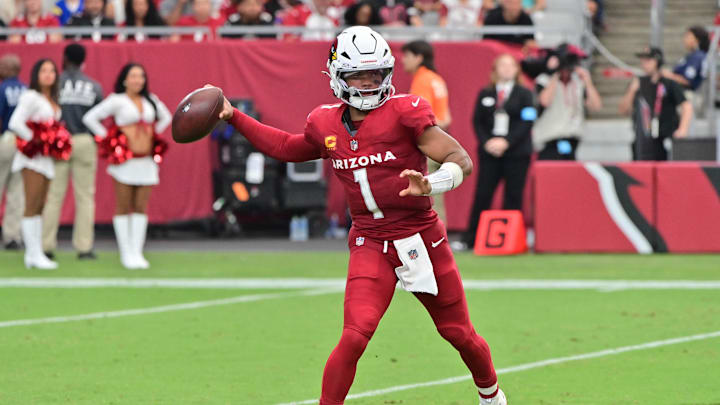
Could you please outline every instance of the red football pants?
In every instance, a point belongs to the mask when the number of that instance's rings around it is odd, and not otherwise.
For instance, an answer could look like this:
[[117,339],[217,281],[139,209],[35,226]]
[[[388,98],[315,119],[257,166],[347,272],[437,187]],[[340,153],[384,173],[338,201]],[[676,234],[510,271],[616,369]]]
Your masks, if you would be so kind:
[[[384,242],[365,238],[361,246],[356,246],[356,238],[363,236],[353,229],[349,234],[350,254],[349,269],[345,295],[343,332],[339,342],[329,357],[324,370],[320,405],[332,405],[343,404],[355,376],[357,363],[390,303],[396,287],[397,279],[394,269],[402,265],[392,242],[387,242],[387,253],[383,252]],[[442,223],[438,221],[435,225],[421,233],[432,262],[438,287],[438,296],[418,292],[414,294],[428,311],[442,337],[455,347],[471,372],[476,385],[482,388],[493,386],[497,381],[488,344],[475,331],[470,321],[466,299],[460,276]],[[436,242],[442,240],[434,249],[431,242]]]

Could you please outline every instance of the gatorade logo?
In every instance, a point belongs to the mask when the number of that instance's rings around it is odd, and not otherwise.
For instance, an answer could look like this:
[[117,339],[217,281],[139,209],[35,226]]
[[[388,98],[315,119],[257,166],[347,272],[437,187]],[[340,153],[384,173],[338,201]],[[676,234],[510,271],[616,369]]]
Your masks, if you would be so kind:
[[487,237],[485,243],[485,248],[500,248],[504,246],[506,239],[508,220],[507,218],[493,218],[488,222],[487,229]]

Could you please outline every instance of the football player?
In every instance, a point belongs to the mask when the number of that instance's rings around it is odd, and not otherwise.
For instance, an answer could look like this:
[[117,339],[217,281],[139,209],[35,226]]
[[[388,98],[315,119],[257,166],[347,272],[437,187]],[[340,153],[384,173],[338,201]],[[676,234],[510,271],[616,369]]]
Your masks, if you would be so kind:
[[[319,106],[308,115],[304,134],[293,134],[262,124],[233,108],[226,99],[220,118],[227,120],[260,151],[278,160],[299,162],[321,158],[330,159],[335,173],[344,186],[353,223],[349,236],[350,257],[344,304],[344,323],[341,338],[325,364],[320,405],[343,404],[354,378],[357,363],[377,327],[391,300],[399,279],[403,288],[413,293],[430,314],[440,334],[456,349],[471,372],[478,390],[481,404],[504,405],[508,402],[498,384],[488,345],[475,331],[470,321],[466,299],[458,269],[448,243],[445,227],[432,209],[431,197],[457,188],[472,170],[472,163],[467,153],[456,140],[439,128],[428,102],[418,96],[396,95],[392,82],[394,60],[387,42],[369,27],[354,26],[341,31],[332,46],[327,64],[331,88],[340,103]],[[442,163],[441,168],[430,175],[425,175],[427,157]]]

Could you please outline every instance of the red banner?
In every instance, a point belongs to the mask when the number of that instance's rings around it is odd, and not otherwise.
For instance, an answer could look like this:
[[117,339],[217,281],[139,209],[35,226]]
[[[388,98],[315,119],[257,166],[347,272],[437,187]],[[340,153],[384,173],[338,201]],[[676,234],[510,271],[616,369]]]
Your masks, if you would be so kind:
[[540,162],[535,166],[535,212],[536,252],[636,252],[640,253],[663,252],[720,252],[720,167],[710,164],[665,162],[661,163],[629,163],[613,165],[603,165],[596,163],[556,163]]
[[703,165],[695,163],[678,163],[659,164],[656,169],[657,187],[657,227],[669,251],[674,252],[720,252],[720,168],[716,165]]
[[[535,169],[535,214],[536,252],[636,252],[653,243],[644,238],[636,223],[644,219],[651,224],[654,213],[653,204],[654,182],[652,164],[625,164],[610,166],[593,164],[537,162]],[[634,211],[631,216],[626,210],[628,202],[632,203]]]

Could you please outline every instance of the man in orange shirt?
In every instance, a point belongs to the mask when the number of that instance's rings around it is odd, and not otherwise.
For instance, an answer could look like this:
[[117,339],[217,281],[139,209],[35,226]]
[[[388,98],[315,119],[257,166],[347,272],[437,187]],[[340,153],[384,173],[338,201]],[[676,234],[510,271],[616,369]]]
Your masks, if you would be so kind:
[[[437,125],[446,132],[451,123],[447,86],[443,78],[435,71],[434,60],[434,52],[432,47],[427,41],[417,40],[402,45],[403,54],[402,61],[404,70],[413,76],[409,93],[423,98],[428,101],[437,120]],[[443,196],[439,195],[434,198],[434,208],[444,223],[446,218]],[[441,166],[428,158],[428,173],[433,172]]]

